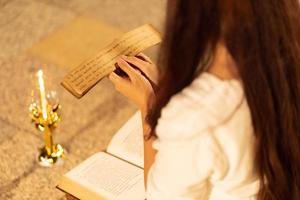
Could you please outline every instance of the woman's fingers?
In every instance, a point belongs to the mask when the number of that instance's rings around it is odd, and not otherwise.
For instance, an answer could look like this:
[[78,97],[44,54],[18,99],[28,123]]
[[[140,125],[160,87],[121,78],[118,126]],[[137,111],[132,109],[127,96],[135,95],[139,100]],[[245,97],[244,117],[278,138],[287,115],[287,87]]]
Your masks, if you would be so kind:
[[140,54],[136,54],[138,55],[135,57],[140,58],[145,61],[151,64],[153,64],[153,63],[149,57],[142,53],[138,53]]
[[130,80],[133,81],[134,81],[137,76],[140,76],[140,72],[129,65],[126,61],[121,58],[120,57],[117,61],[119,67],[128,75]]
[[122,60],[123,59],[129,63],[133,64],[135,66],[143,72],[145,73],[145,71],[147,71],[146,65],[148,65],[150,64],[146,61],[144,61],[136,57],[132,56],[121,56]]
[[142,60],[136,57],[132,56],[122,56],[123,59],[127,62],[133,65],[137,68],[149,79],[154,83],[157,84],[158,80],[158,71],[155,65],[148,62]]

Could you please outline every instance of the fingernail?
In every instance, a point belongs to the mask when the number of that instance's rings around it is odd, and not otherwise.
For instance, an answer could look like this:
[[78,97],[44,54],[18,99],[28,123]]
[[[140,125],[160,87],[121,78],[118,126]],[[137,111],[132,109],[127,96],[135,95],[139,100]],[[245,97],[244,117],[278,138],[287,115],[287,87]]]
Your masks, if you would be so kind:
[[121,58],[126,59],[128,57],[125,55],[121,55]]

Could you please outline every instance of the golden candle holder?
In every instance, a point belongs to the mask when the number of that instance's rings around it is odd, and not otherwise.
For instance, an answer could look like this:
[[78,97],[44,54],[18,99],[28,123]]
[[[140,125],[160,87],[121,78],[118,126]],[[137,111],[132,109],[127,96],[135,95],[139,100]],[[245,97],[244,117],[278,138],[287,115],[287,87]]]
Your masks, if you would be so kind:
[[39,151],[38,161],[40,165],[46,167],[50,167],[58,163],[61,163],[65,156],[65,151],[60,144],[54,144],[53,140],[53,136],[52,134],[54,130],[57,126],[59,121],[61,121],[61,117],[60,113],[61,107],[59,103],[55,102],[51,104],[51,95],[54,93],[50,93],[46,95],[42,71],[40,70],[37,75],[38,76],[40,93],[40,102],[35,99],[33,99],[29,107],[30,116],[37,129],[44,134],[44,139],[45,145]]

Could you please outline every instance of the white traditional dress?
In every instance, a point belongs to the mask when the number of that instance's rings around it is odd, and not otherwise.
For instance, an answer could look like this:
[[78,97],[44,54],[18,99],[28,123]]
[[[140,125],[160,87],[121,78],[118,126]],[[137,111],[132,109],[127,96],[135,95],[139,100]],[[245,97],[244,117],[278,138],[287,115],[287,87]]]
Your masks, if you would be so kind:
[[255,200],[259,186],[259,182],[254,162],[255,140],[250,111],[246,99],[244,95],[242,83],[236,79],[228,80],[222,80],[209,73],[203,73],[194,80],[192,84],[179,93],[172,97],[170,101],[165,108],[163,108],[161,117],[156,128],[156,132],[158,139],[154,142],[153,146],[158,152],[148,175],[147,190],[147,200],[192,200],[196,199],[203,200]]

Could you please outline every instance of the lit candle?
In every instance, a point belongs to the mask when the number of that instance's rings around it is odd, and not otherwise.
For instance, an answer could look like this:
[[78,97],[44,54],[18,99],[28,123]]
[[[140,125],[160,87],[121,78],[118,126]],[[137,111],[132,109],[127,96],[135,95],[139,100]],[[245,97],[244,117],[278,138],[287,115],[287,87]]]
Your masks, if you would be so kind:
[[47,120],[47,102],[45,90],[45,86],[43,76],[43,71],[40,69],[37,73],[39,85],[40,93],[41,102],[42,112],[43,119]]

